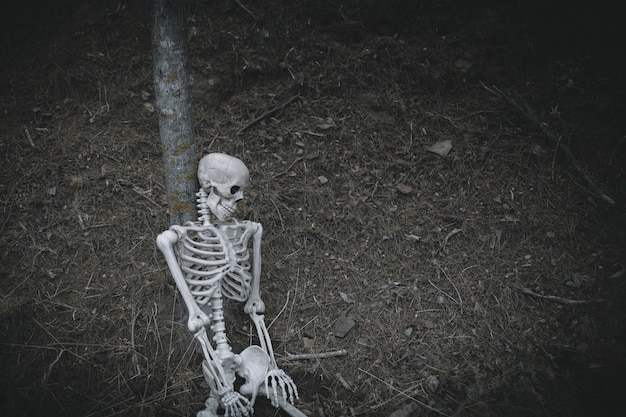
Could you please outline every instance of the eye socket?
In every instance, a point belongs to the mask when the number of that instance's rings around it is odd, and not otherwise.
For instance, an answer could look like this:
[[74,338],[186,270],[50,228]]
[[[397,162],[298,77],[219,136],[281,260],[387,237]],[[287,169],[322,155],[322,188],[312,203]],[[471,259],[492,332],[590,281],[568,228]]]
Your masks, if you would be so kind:
[[232,195],[233,195],[240,191],[241,188],[238,186],[235,186],[231,187],[230,191]]

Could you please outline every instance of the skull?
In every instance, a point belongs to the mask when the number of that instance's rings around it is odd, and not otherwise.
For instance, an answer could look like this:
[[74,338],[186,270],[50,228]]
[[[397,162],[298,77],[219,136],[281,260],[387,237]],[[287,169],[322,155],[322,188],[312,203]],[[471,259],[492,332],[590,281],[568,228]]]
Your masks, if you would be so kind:
[[198,167],[198,177],[201,187],[209,194],[207,198],[207,203],[211,211],[219,221],[224,221],[230,219],[236,211],[238,202],[242,200],[244,196],[243,192],[249,181],[249,171],[243,162],[238,158],[222,153],[212,153],[203,157],[200,161]]

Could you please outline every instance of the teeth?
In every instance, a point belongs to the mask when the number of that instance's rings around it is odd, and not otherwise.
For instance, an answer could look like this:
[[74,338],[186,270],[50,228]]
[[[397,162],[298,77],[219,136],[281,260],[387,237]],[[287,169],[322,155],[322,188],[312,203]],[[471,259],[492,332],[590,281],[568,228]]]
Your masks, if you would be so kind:
[[234,214],[235,211],[237,211],[233,208],[228,207],[220,203],[221,204],[219,204],[222,209],[230,215]]

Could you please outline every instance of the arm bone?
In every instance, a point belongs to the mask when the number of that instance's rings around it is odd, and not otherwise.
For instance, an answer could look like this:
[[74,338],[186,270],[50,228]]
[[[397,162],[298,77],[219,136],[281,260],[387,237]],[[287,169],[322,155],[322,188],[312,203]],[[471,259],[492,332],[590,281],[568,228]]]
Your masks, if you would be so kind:
[[188,328],[191,332],[195,333],[203,327],[210,325],[211,319],[203,312],[200,309],[194,300],[177,259],[174,251],[174,247],[180,239],[181,233],[175,226],[170,229],[163,232],[157,237],[157,245],[163,254],[180,293],[187,308],[189,314],[188,323]]
[[203,370],[207,373],[210,381],[211,387],[219,397],[220,403],[224,410],[224,417],[244,417],[251,416],[253,411],[249,399],[244,396],[240,393],[234,390],[234,376],[232,380],[227,376],[221,361],[209,342],[206,330],[203,326],[194,336],[199,342],[202,348],[205,358],[203,365]]
[[227,392],[233,390],[232,384],[227,379],[225,372],[217,355],[208,340],[206,329],[203,327],[193,335],[199,342],[204,354],[206,364],[206,368],[209,372],[211,377],[215,383],[219,394],[222,395]]
[[271,340],[264,319],[264,315],[253,312],[249,314],[251,319],[254,322],[262,349],[267,353],[270,359],[271,368],[277,368],[277,364],[275,359]]
[[264,313],[265,309],[265,305],[261,299],[260,294],[260,281],[262,261],[261,252],[261,244],[263,232],[262,224],[251,222],[251,227],[253,227],[253,243],[252,276],[250,292],[246,303],[243,310],[248,314],[259,313]]

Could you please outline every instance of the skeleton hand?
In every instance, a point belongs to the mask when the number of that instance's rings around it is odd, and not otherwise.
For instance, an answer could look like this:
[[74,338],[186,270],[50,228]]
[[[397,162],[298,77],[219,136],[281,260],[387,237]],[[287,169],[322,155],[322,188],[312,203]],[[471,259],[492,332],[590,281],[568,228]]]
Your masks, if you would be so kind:
[[252,408],[248,399],[238,392],[234,391],[230,391],[221,396],[220,402],[225,411],[224,413],[224,417],[246,417],[251,416],[253,412]]
[[[291,377],[288,376],[282,369],[276,368],[268,372],[265,381],[265,388],[267,395],[273,406],[278,408],[280,405],[278,399],[279,392],[280,390],[283,401],[289,400],[292,405],[294,403],[294,399],[298,399],[298,395],[297,388]],[[271,395],[270,391],[269,387],[271,387]]]
[[261,313],[261,314],[265,312],[265,305],[259,296],[251,295],[247,301],[244,307],[244,312],[247,314],[257,313]]

